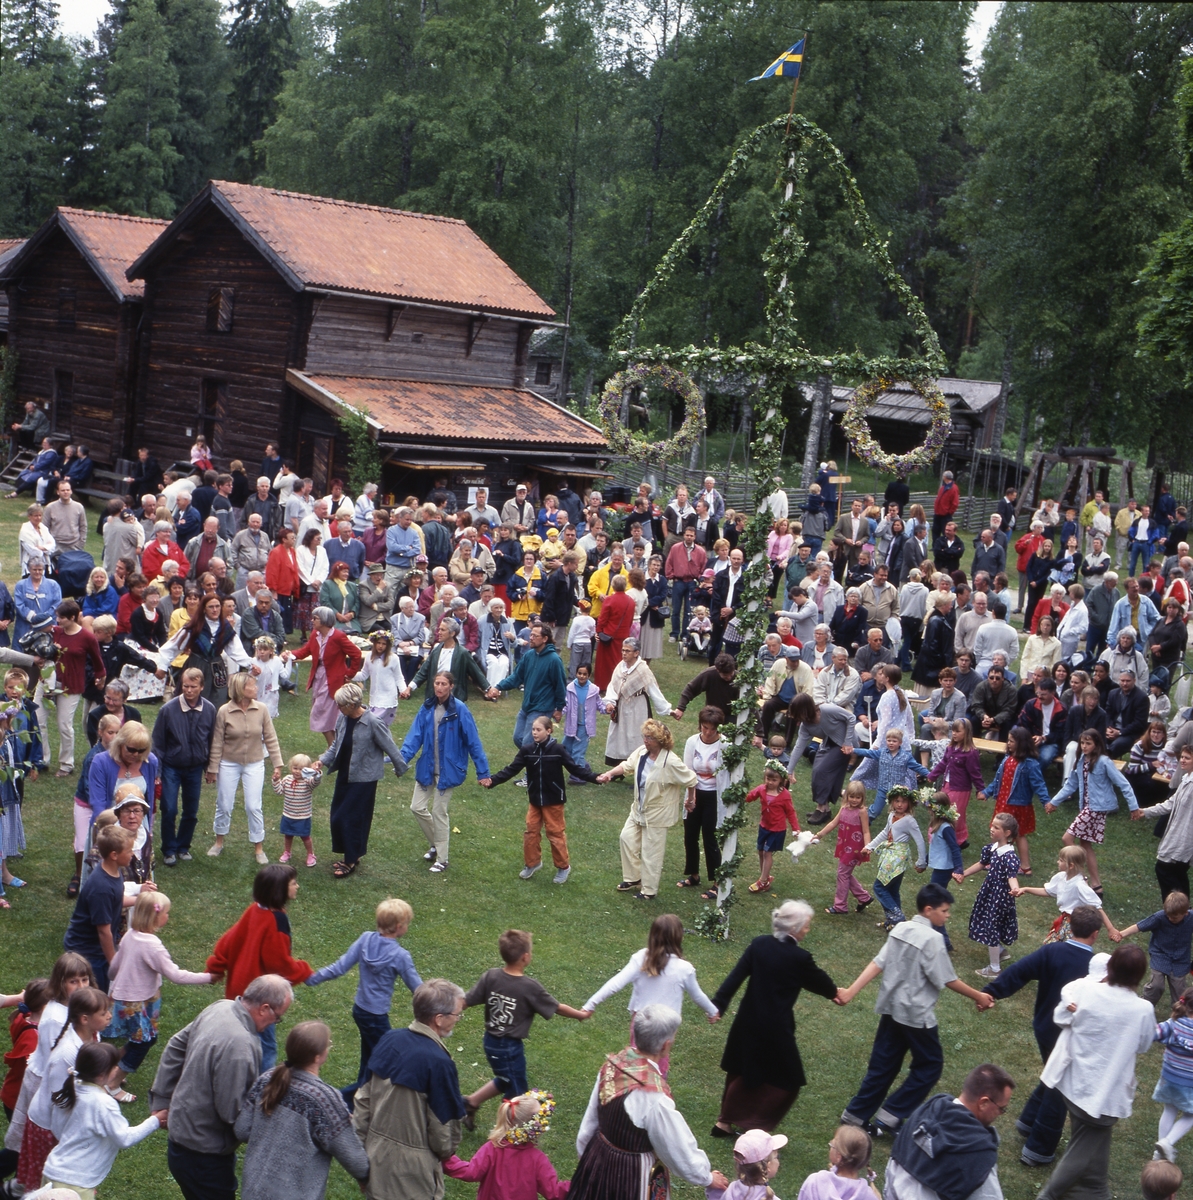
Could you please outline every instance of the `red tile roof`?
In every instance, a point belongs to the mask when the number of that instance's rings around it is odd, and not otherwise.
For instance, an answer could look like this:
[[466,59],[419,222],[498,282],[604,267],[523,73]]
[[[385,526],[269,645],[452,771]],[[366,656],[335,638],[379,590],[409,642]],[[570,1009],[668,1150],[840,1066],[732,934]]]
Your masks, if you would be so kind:
[[550,319],[555,311],[461,220],[311,196],[238,183],[214,181],[208,186],[213,200],[296,287],[318,287]]
[[125,271],[169,225],[169,221],[63,207],[56,210],[60,221],[77,246],[111,290],[125,300],[141,299],[144,291],[141,281],[128,281]]
[[603,433],[579,417],[526,390],[350,376],[307,375],[291,369],[286,376],[300,391],[328,407],[338,402],[366,409],[382,433],[435,442],[508,443],[551,448],[580,447],[595,453],[607,449]]
[[0,258],[15,248],[23,244],[24,239],[0,239]]

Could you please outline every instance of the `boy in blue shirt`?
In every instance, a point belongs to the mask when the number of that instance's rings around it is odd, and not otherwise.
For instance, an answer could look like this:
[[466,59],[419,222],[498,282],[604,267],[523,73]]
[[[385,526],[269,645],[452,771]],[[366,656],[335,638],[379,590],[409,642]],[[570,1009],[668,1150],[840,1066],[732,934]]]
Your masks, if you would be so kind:
[[[63,941],[64,949],[83,955],[91,965],[99,989],[106,992],[109,985],[109,965],[116,953],[125,895],[122,871],[132,860],[134,849],[134,834],[118,825],[112,825],[101,830],[96,836],[95,847],[100,857],[100,868],[91,872],[81,889]],[[145,884],[149,891],[154,885]]]
[[1151,969],[1151,977],[1142,994],[1144,999],[1153,1004],[1161,998],[1167,982],[1174,1003],[1180,998],[1186,987],[1191,966],[1191,950],[1193,946],[1193,916],[1190,912],[1190,898],[1181,891],[1169,892],[1161,910],[1124,929],[1116,935],[1112,932],[1110,936],[1112,941],[1118,941],[1137,932],[1150,932],[1149,958]]
[[412,994],[423,982],[413,963],[412,955],[398,941],[407,933],[413,914],[412,908],[405,900],[390,898],[381,902],[376,909],[376,930],[363,933],[337,962],[317,971],[306,980],[307,986],[314,986],[343,975],[359,963],[359,982],[351,1012],[362,1039],[360,1064],[357,1082],[340,1090],[349,1109],[353,1108],[355,1093],[368,1077],[368,1062],[378,1042],[391,1028],[389,1015],[396,978],[400,976]]
[[903,746],[904,733],[902,729],[892,728],[885,734],[885,745],[882,749],[843,747],[842,752],[846,754],[853,753],[859,757],[875,759],[878,763],[878,779],[875,798],[868,811],[870,822],[876,821],[885,806],[888,792],[892,787],[905,785],[908,771],[912,772],[923,778],[929,774],[929,770],[916,760],[912,748]]

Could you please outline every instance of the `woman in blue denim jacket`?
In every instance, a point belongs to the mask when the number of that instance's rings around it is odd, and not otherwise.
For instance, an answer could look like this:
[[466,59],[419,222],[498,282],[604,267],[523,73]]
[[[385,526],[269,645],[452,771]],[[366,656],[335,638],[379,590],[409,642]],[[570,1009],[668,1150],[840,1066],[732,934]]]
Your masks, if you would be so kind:
[[1118,809],[1118,791],[1126,799],[1129,810],[1134,812],[1139,806],[1129,782],[1106,752],[1104,740],[1096,729],[1088,729],[1081,734],[1079,740],[1080,756],[1074,769],[1058,793],[1044,808],[1049,814],[1072,795],[1078,795],[1081,810],[1062,838],[1065,846],[1079,842],[1086,852],[1090,885],[1099,896],[1102,890],[1094,846],[1103,842],[1107,814]]

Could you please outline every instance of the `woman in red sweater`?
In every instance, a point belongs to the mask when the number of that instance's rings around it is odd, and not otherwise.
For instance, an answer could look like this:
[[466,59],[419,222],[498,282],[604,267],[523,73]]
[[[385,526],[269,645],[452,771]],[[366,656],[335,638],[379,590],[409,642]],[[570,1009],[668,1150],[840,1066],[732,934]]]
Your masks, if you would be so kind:
[[[225,977],[225,998],[234,999],[241,995],[252,981],[264,974],[278,974],[293,984],[303,983],[314,972],[308,963],[292,956],[290,922],[285,908],[298,892],[297,871],[290,865],[272,864],[261,868],[254,879],[253,900],[237,922],[218,941],[206,965],[206,971]],[[275,1026],[271,1025],[260,1035],[263,1053],[261,1071],[267,1071],[275,1064],[277,1054]]]
[[59,734],[59,769],[56,777],[68,776],[74,769],[74,716],[86,688],[86,664],[89,658],[93,668],[96,687],[102,691],[106,675],[106,668],[97,639],[92,632],[82,627],[80,622],[81,608],[74,599],[65,599],[57,607],[58,624],[53,628],[53,639],[59,650],[57,662],[57,684],[61,690],[55,699]]
[[287,635],[293,631],[294,612],[301,592],[301,583],[298,569],[295,546],[296,542],[294,530],[287,527],[278,533],[275,546],[267,560],[265,574],[266,584],[277,596]]

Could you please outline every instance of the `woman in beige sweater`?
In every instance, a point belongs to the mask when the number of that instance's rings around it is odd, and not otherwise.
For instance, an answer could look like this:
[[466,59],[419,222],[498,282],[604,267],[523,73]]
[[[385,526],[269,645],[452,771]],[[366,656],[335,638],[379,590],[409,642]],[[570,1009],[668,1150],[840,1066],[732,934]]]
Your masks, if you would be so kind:
[[229,701],[217,710],[206,776],[208,783],[218,782],[215,822],[215,841],[207,853],[216,857],[222,852],[228,831],[238,783],[242,784],[250,840],[254,846],[256,861],[262,865],[269,861],[263,849],[264,829],[262,805],[264,774],[264,754],[267,749],[274,768],[273,781],[280,780],[283,760],[271,717],[265,705],[257,701],[257,683],[251,674],[241,672],[231,676],[228,685]]

